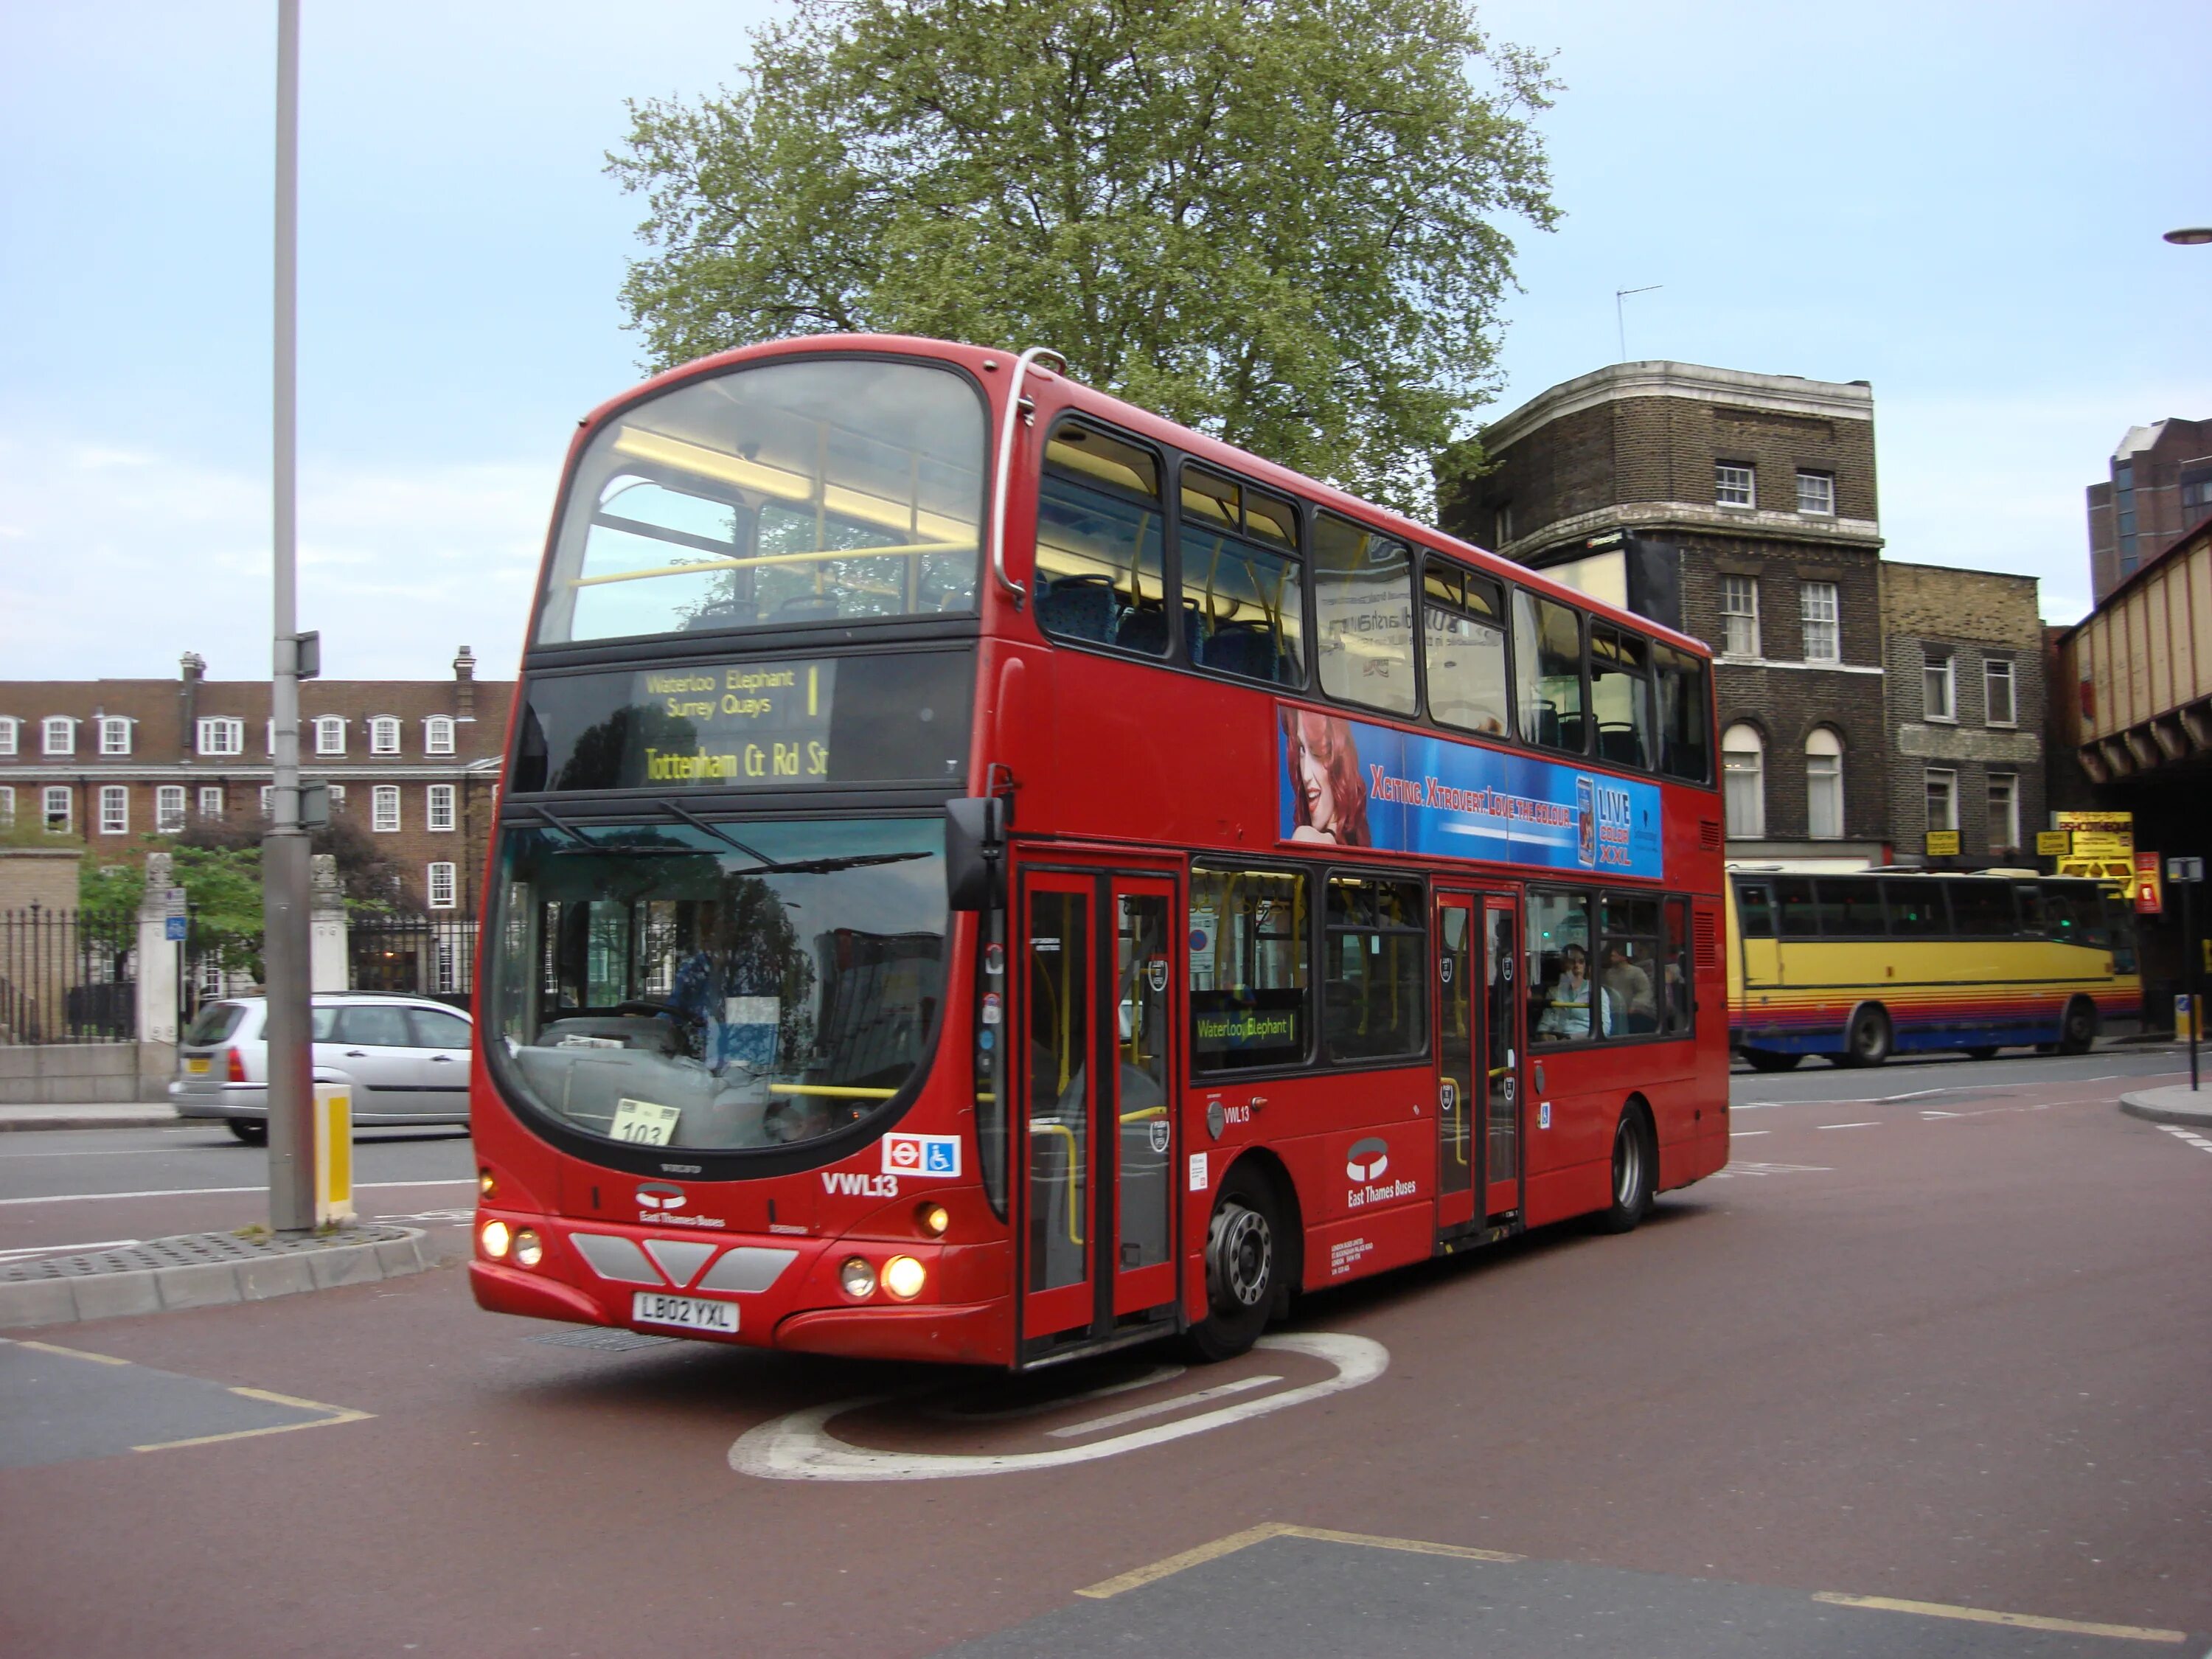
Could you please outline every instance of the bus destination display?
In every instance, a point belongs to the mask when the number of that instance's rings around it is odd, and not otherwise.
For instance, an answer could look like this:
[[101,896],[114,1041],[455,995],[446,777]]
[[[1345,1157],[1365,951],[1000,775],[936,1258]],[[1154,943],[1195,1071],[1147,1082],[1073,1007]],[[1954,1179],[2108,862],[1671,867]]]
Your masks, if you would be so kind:
[[622,672],[538,678],[531,681],[514,787],[520,792],[633,789],[794,789],[848,782],[957,782],[965,775],[970,661],[965,653],[937,653],[677,664]]

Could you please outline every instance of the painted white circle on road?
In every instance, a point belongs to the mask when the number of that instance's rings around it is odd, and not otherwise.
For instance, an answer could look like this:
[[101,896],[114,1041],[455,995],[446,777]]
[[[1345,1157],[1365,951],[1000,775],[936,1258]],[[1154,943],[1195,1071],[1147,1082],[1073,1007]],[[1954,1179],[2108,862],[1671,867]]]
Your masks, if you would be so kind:
[[1334,1375],[1318,1382],[1079,1446],[1021,1453],[965,1455],[899,1452],[856,1447],[830,1434],[828,1425],[842,1415],[899,1397],[882,1395],[850,1399],[794,1413],[750,1429],[732,1444],[727,1457],[738,1473],[769,1479],[831,1481],[908,1480],[963,1477],[1062,1468],[1155,1446],[1267,1414],[1363,1385],[1382,1375],[1389,1363],[1388,1349],[1372,1340],[1342,1334],[1308,1333],[1262,1337],[1258,1348],[1308,1356],[1334,1367]]

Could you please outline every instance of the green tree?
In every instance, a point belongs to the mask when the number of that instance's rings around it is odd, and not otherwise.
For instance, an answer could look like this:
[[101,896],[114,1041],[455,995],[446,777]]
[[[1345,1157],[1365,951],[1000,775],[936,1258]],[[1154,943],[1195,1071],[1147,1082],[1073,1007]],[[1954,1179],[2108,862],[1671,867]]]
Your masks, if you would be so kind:
[[798,0],[793,16],[757,31],[738,88],[697,102],[633,102],[631,133],[609,169],[651,205],[623,299],[657,367],[783,334],[848,331],[896,331],[1064,351],[1078,377],[1273,459],[1412,511],[1432,510],[1435,465],[1449,450],[1455,470],[1474,459],[1470,417],[1493,389],[1499,302],[1514,283],[1505,218],[1548,228],[1556,216],[1534,112],[1549,105],[1548,62],[1484,36],[1469,0]]

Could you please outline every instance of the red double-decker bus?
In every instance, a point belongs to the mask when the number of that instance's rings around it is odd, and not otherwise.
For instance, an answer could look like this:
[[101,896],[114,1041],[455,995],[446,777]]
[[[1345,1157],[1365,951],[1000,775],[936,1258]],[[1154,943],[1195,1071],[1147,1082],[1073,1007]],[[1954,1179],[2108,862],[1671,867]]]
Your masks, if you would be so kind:
[[742,349],[672,370],[592,414],[570,450],[527,642],[486,890],[472,1114],[482,1167],[472,1286],[489,1310],[787,1349],[1027,1367],[1176,1334],[1209,1358],[1243,1351],[1297,1293],[1587,1214],[1617,1230],[1726,1161],[1728,1042],[1711,677],[1704,647],[1492,556],[1071,381],[1047,360],[911,337],[810,337]]

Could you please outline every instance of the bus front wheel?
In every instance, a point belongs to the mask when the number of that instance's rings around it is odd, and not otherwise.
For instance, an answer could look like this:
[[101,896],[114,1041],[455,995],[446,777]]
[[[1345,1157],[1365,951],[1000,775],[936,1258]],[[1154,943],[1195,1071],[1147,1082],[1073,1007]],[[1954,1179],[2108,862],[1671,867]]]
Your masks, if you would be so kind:
[[1763,1073],[1774,1073],[1790,1070],[1797,1066],[1802,1057],[1801,1054],[1753,1049],[1741,1050],[1745,1059],[1754,1070]]
[[2071,1054],[2086,1054],[2091,1050],[2097,1030],[2097,1017],[2094,1006],[2086,999],[2075,998],[2068,1006],[2062,1023],[2062,1035],[2058,1048],[2059,1053]]
[[1870,1006],[1860,1009],[1854,1014],[1846,1034],[1844,1050],[1835,1058],[1838,1065],[1855,1067],[1881,1066],[1892,1052],[1893,1031],[1887,1014],[1879,1006]]
[[1212,1364],[1248,1352],[1262,1333],[1275,1299],[1281,1274],[1280,1239],[1273,1194],[1264,1177],[1250,1168],[1231,1171],[1217,1200],[1209,1227],[1205,1260],[1208,1310],[1206,1318],[1190,1328],[1188,1341],[1199,1359]]

